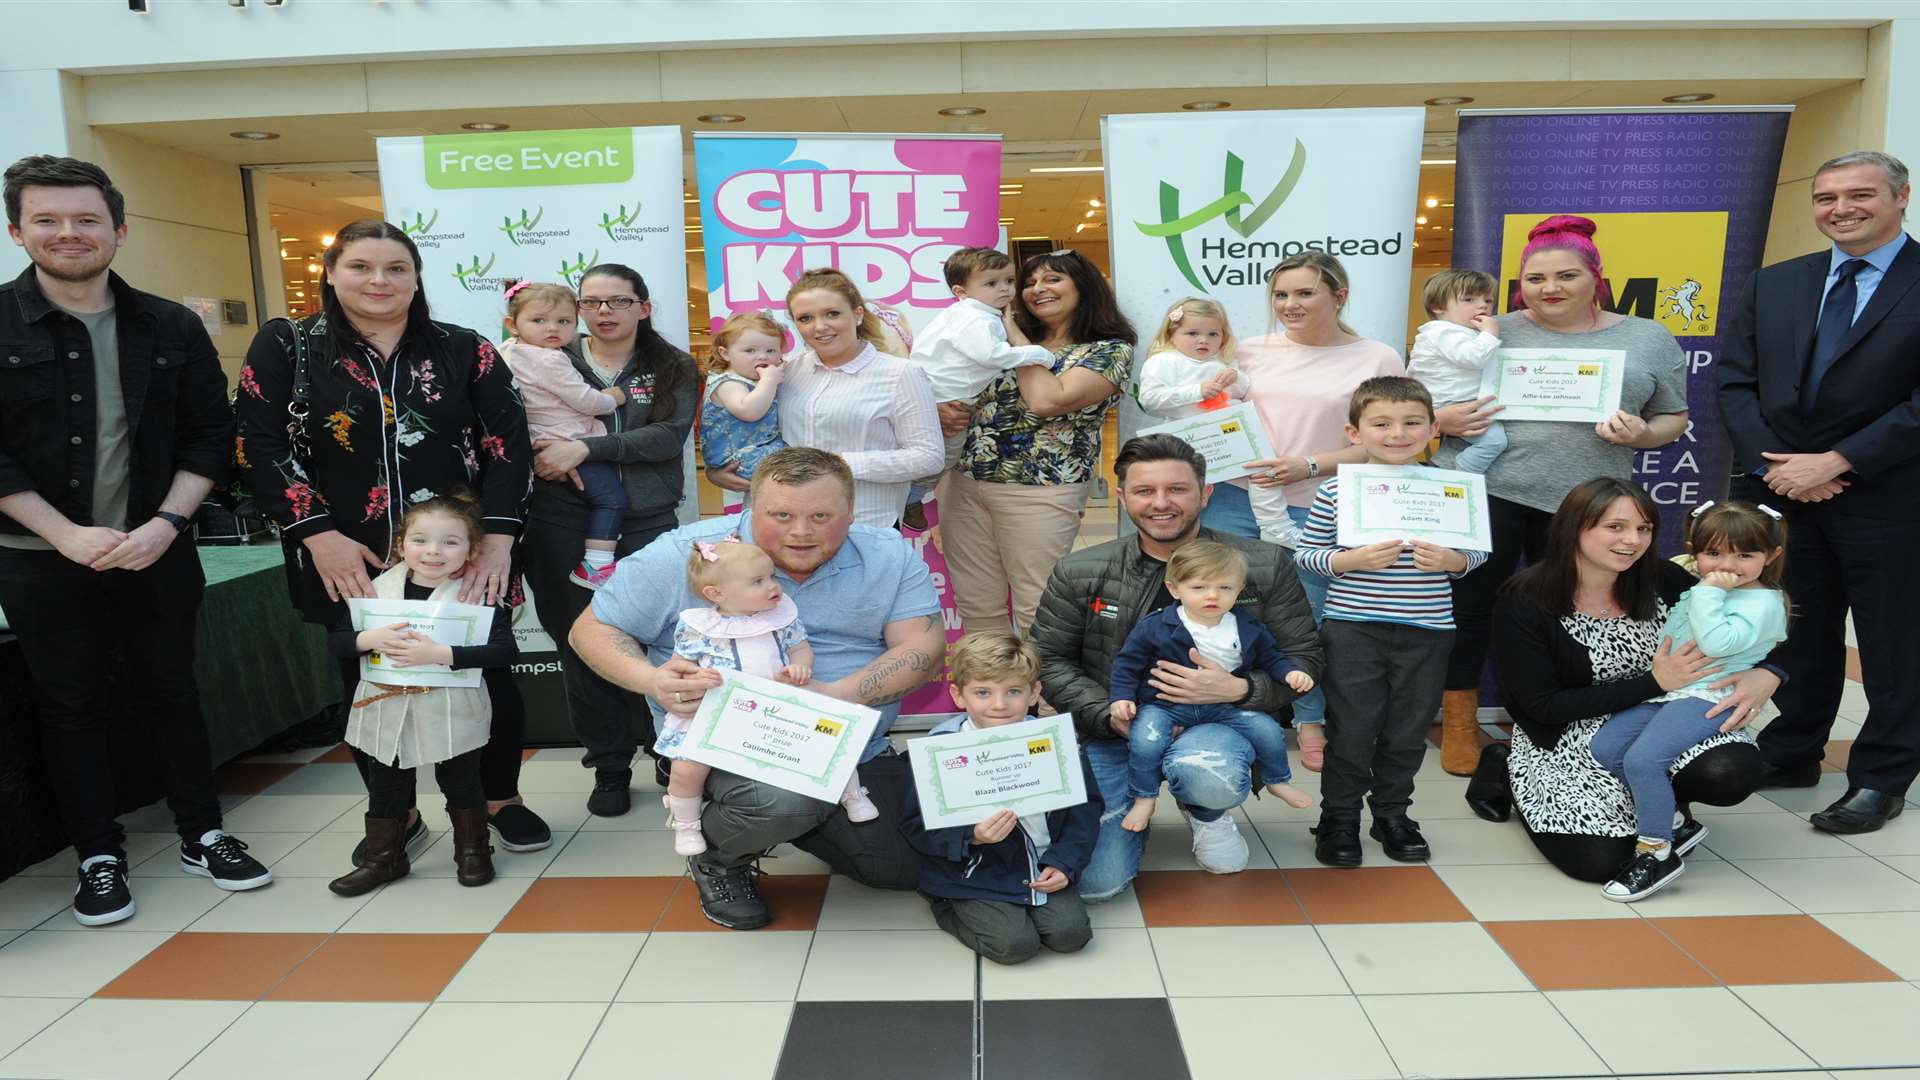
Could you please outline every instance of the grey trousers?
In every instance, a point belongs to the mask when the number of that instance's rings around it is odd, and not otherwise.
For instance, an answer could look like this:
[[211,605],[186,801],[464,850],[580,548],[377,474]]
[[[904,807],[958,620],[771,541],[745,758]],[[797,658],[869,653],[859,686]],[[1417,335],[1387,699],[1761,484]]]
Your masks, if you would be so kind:
[[1427,732],[1440,706],[1454,633],[1404,624],[1327,619],[1320,628],[1326,655],[1327,746],[1322,785],[1323,815],[1357,818],[1365,795],[1376,819],[1406,814],[1411,804],[1415,775],[1424,759]]
[[840,805],[821,801],[715,769],[705,785],[708,804],[701,820],[709,850],[694,859],[704,865],[717,868],[741,864],[786,841],[827,863],[833,871],[874,888],[911,889],[918,884],[920,857],[900,832],[906,784],[912,783],[907,759],[890,750],[859,767],[859,778],[879,812],[878,819],[860,824],[850,823]]
[[1042,947],[1061,953],[1077,952],[1087,945],[1092,935],[1088,914],[1075,886],[1049,895],[1046,904],[1038,907],[991,900],[929,898],[937,924],[981,956],[1004,965],[1018,964],[1034,957]]

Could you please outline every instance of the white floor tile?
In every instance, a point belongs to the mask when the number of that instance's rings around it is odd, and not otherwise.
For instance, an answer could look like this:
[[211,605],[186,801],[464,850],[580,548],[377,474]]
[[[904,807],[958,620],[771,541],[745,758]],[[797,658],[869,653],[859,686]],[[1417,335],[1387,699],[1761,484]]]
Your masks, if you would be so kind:
[[1920,856],[1920,817],[1904,813],[1900,818],[1873,832],[1837,838],[1858,850],[1874,856]]
[[[571,838],[573,834],[556,834],[554,842],[546,848],[531,852],[511,852],[499,846],[497,837],[489,837],[494,849],[492,860],[497,878],[538,878],[554,862]],[[454,857],[453,837],[450,831],[436,835],[430,846],[411,862],[411,875],[429,878],[454,878],[457,873]]]
[[1901,910],[1920,911],[1920,882],[1906,877],[1877,860],[1865,857],[1840,859],[1794,859],[1741,861],[1735,864],[1801,910],[1810,914]]
[[913,891],[874,889],[836,874],[829,879],[824,903],[817,926],[821,930],[937,930],[938,926],[924,897]]
[[595,771],[580,766],[577,760],[569,762],[536,760],[522,763],[519,784],[521,792],[528,797],[529,804],[562,801],[557,799],[534,799],[534,793],[541,793],[553,795],[568,794],[581,797],[569,801],[583,804],[585,795],[592,791],[595,780]]
[[544,876],[554,877],[653,876],[673,876],[686,872],[686,857],[674,854],[671,835],[664,830],[630,832],[577,832],[548,867]]
[[1099,903],[1087,904],[1090,925],[1097,931],[1104,928],[1133,928],[1145,926],[1144,917],[1140,908],[1137,895],[1133,889],[1128,888],[1110,899]]
[[1250,844],[1257,843],[1264,845],[1267,856],[1274,866],[1281,869],[1311,868],[1321,865],[1313,854],[1315,838],[1311,832],[1313,825],[1310,821],[1296,822],[1262,822],[1242,829]]
[[63,998],[7,998],[0,1007],[0,1060],[81,1003],[79,999]]
[[[1238,809],[1249,820],[1258,824],[1274,823],[1311,824],[1317,822],[1320,814],[1321,786],[1318,775],[1298,768],[1296,763],[1291,783],[1313,799],[1313,804],[1305,808],[1292,807],[1278,799],[1264,794],[1259,799],[1249,798]],[[1161,805],[1171,803],[1172,799],[1164,798],[1156,806],[1156,825],[1158,821]]]
[[1920,856],[1882,856],[1880,861],[1910,879],[1920,882]]
[[[987,1000],[1085,998],[1158,998],[1166,995],[1149,932],[1144,929],[1115,929],[1095,933],[1087,947],[1075,954],[1056,954],[1043,948],[1037,956],[1023,963],[1010,966],[987,962],[980,965],[982,997]],[[971,961],[972,954],[956,941],[944,934],[939,935]]]
[[1260,1075],[1308,1077],[1321,1080],[1397,1080],[1401,1076],[1356,998],[1342,995],[1326,997],[1173,999],[1170,1004],[1193,1080],[1241,1080]]
[[1807,858],[1832,858],[1857,856],[1858,851],[1837,837],[1814,829],[1804,818],[1789,812],[1737,814],[1721,814],[1696,811],[1696,818],[1710,829],[1703,843],[1708,849],[1727,860]]
[[[299,841],[297,846],[269,866],[277,880],[296,878],[331,879],[352,871],[351,852],[364,837],[364,831],[350,832],[319,831]],[[429,842],[442,834],[433,834]]]
[[1487,866],[1437,866],[1434,871],[1475,918],[1484,921],[1584,919],[1631,919],[1637,916],[1630,906],[1604,899],[1597,885],[1576,880],[1544,866],[1491,865]]
[[322,795],[344,795],[365,796],[367,787],[353,763],[323,763],[305,765],[261,791],[259,795],[268,797]]
[[433,1004],[400,1041],[375,1074],[376,1080],[566,1080],[605,1014],[607,1005],[567,1003],[441,1003]]
[[47,876],[18,876],[0,882],[0,928],[12,930],[28,930],[71,908],[77,882],[76,874],[70,870],[68,874],[59,877]]
[[811,933],[758,931],[753,933],[665,932],[650,934],[616,998],[623,1002],[665,1002],[794,1001],[814,937]]
[[173,1080],[252,1080],[268,1076],[276,1080],[362,1080],[370,1075],[426,1008],[418,1003],[302,1002],[259,1001],[194,1058]]
[[[1624,1073],[1778,1069],[1811,1066],[1815,1063],[1731,992],[1721,987],[1550,992],[1547,998],[1615,1071]],[[1654,1017],[1685,1018],[1683,1023],[1648,1023]]]
[[1855,914],[1830,914],[1815,916],[1817,920],[1902,978],[1920,981],[1920,912],[1886,912]]
[[49,1080],[167,1080],[249,1007],[243,1002],[94,999],[84,1002],[0,1062],[0,1074]]
[[179,876],[172,878],[155,878],[132,880],[129,884],[137,910],[133,917],[110,925],[88,928],[69,917],[51,919],[41,925],[43,930],[86,934],[115,933],[135,933],[182,930],[205,914],[236,894],[221,891],[206,878]]
[[961,1000],[973,997],[975,955],[942,931],[896,931],[842,932],[817,931],[797,995],[802,1000]]
[[1783,809],[1794,813],[1806,813],[1824,809],[1843,796],[1847,788],[1847,779],[1843,773],[1824,773],[1815,786],[1802,788],[1768,788],[1760,790],[1758,794]]
[[187,928],[196,932],[332,933],[373,899],[377,892],[353,898],[339,897],[328,890],[326,878],[282,877],[266,889],[237,895],[207,912]]
[[[1522,828],[1516,828],[1512,822],[1494,823],[1470,816],[1464,819],[1422,821],[1421,828],[1433,853],[1428,863],[1433,866],[1506,865],[1532,865],[1547,869],[1546,861]],[[1377,844],[1362,833],[1369,861],[1373,858]]]
[[[1350,993],[1348,984],[1312,926],[1234,926],[1230,927],[1158,927],[1149,931],[1167,996],[1175,998],[1246,997],[1270,998]],[[1273,958],[1270,964],[1258,958]]]
[[1531,989],[1533,985],[1478,923],[1406,923],[1384,924],[1325,925],[1315,928],[1355,994],[1472,993]]
[[490,934],[441,994],[440,1001],[525,1002],[612,1002],[648,935],[639,933]]
[[615,1004],[609,1011],[571,1080],[636,1080],[636,1063],[643,1063],[648,1077],[717,1077],[714,1048],[725,1046],[725,1069],[728,1080],[773,1080],[789,1024],[793,1004],[781,1003],[697,1003]]
[[360,816],[364,812],[365,796],[347,793],[291,796],[256,796],[225,815],[224,828],[244,839],[251,833],[276,832],[310,833],[327,827],[342,818],[350,818],[352,831],[362,831]]
[[342,932],[455,933],[490,933],[532,884],[532,879],[499,878],[481,887],[463,887],[451,879],[409,877],[384,888],[342,926]]
[[1870,983],[1799,986],[1747,986],[1732,989],[1820,1065],[1832,1068],[1892,1065],[1909,1066],[1920,1065],[1920,1028],[1914,1021],[1920,1014],[1920,988],[1904,983]]
[[169,933],[71,934],[61,931],[36,931],[25,933],[0,948],[0,996],[84,998],[91,995],[173,936]]
[[1408,1076],[1443,1077],[1527,1077],[1607,1075],[1607,1068],[1543,995],[1536,993],[1454,994],[1360,997],[1361,1003],[1398,1067]]

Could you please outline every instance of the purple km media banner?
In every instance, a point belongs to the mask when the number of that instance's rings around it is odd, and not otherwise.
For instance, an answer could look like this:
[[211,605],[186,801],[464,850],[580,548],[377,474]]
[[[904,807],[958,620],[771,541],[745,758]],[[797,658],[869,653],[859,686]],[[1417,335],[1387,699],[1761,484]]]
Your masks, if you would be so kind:
[[1528,229],[1553,213],[1591,217],[1617,312],[1658,321],[1674,333],[1687,359],[1689,429],[1675,444],[1638,454],[1635,477],[1662,507],[1661,554],[1680,551],[1681,525],[1692,508],[1725,493],[1729,451],[1717,408],[1713,365],[1719,354],[1723,309],[1760,265],[1791,106],[1754,109],[1636,109],[1538,112],[1462,111],[1459,117],[1453,266],[1493,272],[1503,284],[1498,307],[1507,311]]

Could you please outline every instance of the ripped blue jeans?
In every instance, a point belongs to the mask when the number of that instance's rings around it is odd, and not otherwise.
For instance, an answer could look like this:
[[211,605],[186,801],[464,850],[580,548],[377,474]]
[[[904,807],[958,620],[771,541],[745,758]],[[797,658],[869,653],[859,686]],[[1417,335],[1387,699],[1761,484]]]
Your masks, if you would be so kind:
[[1167,704],[1157,702],[1140,706],[1129,733],[1128,794],[1135,798],[1156,798],[1161,786],[1164,749],[1176,727],[1191,729],[1205,725],[1222,725],[1241,735],[1251,746],[1265,783],[1283,783],[1291,778],[1284,728],[1268,714],[1223,703],[1199,705]]
[[[1165,742],[1161,768],[1170,794],[1196,821],[1213,822],[1245,801],[1251,789],[1250,769],[1255,757],[1251,744],[1235,730],[1222,724],[1208,724],[1188,729],[1171,742]],[[1078,883],[1082,899],[1092,904],[1107,900],[1125,890],[1138,871],[1149,833],[1123,830],[1120,822],[1132,804],[1129,788],[1129,748],[1126,739],[1088,739],[1085,744],[1103,808],[1095,850]]]

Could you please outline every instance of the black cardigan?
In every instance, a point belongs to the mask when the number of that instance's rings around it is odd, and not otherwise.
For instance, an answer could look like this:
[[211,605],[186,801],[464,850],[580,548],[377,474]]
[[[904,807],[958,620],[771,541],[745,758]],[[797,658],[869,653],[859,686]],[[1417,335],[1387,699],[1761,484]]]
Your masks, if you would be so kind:
[[[1493,653],[1504,706],[1514,721],[1535,745],[1547,750],[1555,746],[1567,726],[1579,720],[1606,715],[1665,694],[1649,670],[1631,678],[1595,684],[1589,650],[1573,638],[1561,624],[1561,614],[1543,609],[1530,598],[1506,591],[1495,603],[1492,627]],[[1670,609],[1698,580],[1682,567],[1662,559],[1658,568],[1657,591]],[[1761,665],[1786,678],[1778,663],[1784,643]]]

